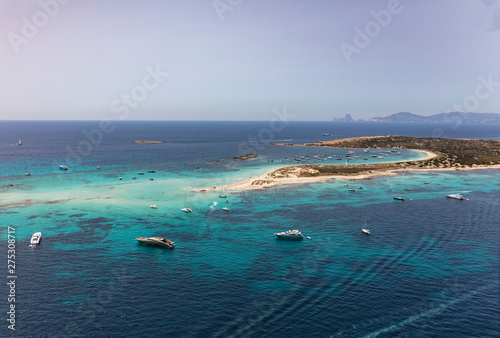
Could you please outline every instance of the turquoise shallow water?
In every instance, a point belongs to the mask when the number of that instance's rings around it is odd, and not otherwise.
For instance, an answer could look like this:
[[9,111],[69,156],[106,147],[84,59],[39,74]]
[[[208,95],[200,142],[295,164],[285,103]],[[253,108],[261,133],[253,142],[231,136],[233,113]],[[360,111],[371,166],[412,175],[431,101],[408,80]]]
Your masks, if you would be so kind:
[[[271,337],[435,336],[440,337],[495,336],[499,334],[499,250],[500,170],[408,172],[395,176],[356,181],[341,180],[275,187],[266,191],[226,192],[228,204],[214,192],[196,193],[192,189],[232,183],[283,165],[279,160],[296,152],[298,147],[276,147],[267,145],[262,156],[255,160],[214,162],[237,154],[239,138],[235,137],[219,141],[225,149],[208,154],[201,141],[183,144],[188,153],[165,155],[162,148],[119,156],[117,151],[97,153],[85,160],[94,164],[71,167],[67,172],[51,169],[29,177],[16,174],[21,165],[12,158],[13,149],[2,150],[4,158],[10,153],[9,166],[3,166],[0,193],[0,213],[3,224],[16,228],[17,248],[17,336],[102,336]],[[178,245],[173,251],[136,245],[135,238],[140,236],[167,236]],[[296,228],[312,238],[300,242],[277,241],[272,233]],[[48,146],[49,152],[37,155],[57,168],[64,156]],[[312,142],[323,126],[302,125],[302,139]],[[35,248],[28,247],[29,238],[34,231],[43,231],[42,244]],[[461,192],[468,200],[459,201],[446,198],[446,193]],[[143,136],[128,130],[126,135],[112,136],[118,139],[139,139]],[[181,213],[185,200],[193,210],[192,214]],[[367,236],[360,231],[365,221],[373,235]],[[403,203],[392,199],[396,192],[406,197]],[[344,185],[364,188],[350,193]],[[157,173],[136,174],[153,168]],[[6,253],[7,247],[3,239],[0,249]],[[4,337],[8,332],[4,324],[0,332]],[[149,204],[159,205],[157,210],[150,209]],[[227,204],[231,212],[220,210]],[[366,134],[378,132],[367,128]]]

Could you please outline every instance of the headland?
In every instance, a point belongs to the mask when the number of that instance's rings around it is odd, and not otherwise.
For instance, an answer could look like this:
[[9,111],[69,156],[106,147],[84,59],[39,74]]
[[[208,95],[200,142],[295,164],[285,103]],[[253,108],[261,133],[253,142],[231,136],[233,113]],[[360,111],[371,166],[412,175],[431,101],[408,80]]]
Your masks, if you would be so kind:
[[278,143],[274,145],[285,146],[312,146],[334,148],[369,149],[407,149],[422,152],[426,154],[424,158],[416,160],[408,160],[385,163],[350,165],[310,165],[288,166],[275,169],[257,177],[226,186],[203,189],[207,191],[220,189],[231,190],[263,190],[275,186],[287,184],[320,182],[336,178],[354,180],[372,178],[378,176],[398,175],[398,172],[420,170],[424,171],[437,170],[471,170],[493,168],[500,168],[500,141],[494,140],[470,139],[422,138],[418,137],[398,136],[387,135],[383,136],[361,137],[301,144],[283,143]]

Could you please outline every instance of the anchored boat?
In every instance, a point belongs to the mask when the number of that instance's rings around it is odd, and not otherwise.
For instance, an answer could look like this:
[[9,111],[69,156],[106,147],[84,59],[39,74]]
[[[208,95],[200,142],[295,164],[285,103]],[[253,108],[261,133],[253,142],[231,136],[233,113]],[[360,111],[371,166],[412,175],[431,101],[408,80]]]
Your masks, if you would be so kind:
[[450,198],[455,199],[462,200],[465,198],[462,195],[458,194],[447,194],[447,197]]
[[135,239],[139,241],[139,244],[145,245],[156,246],[172,249],[176,246],[174,242],[161,237],[150,237],[148,238],[137,238]]
[[291,240],[303,240],[304,236],[297,230],[289,230],[285,232],[275,233],[278,239]]
[[37,232],[32,235],[30,242],[31,245],[36,245],[40,243],[42,234],[41,232]]

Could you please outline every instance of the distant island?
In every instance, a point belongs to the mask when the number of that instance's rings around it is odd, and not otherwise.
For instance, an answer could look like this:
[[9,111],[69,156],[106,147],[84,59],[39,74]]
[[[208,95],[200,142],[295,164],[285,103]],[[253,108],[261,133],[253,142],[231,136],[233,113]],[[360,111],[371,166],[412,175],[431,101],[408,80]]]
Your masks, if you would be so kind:
[[137,141],[132,141],[132,143],[145,143],[152,144],[167,143],[163,141],[159,141],[143,140],[135,140]]
[[359,137],[303,144],[279,143],[274,145],[311,146],[337,148],[372,149],[408,149],[420,151],[426,154],[425,158],[417,160],[409,160],[396,162],[350,165],[311,165],[289,166],[278,168],[260,176],[227,186],[204,189],[204,191],[221,189],[230,190],[240,190],[263,189],[279,185],[297,183],[307,183],[325,181],[333,178],[356,179],[365,179],[383,175],[395,175],[400,171],[423,170],[467,170],[493,168],[500,168],[500,140],[466,139],[426,138],[388,135],[387,136]]
[[[407,112],[400,112],[384,117],[375,117],[365,120],[369,122],[412,122],[441,123],[500,123],[500,113],[471,113],[455,112],[443,113],[427,116],[420,115]],[[333,121],[338,122],[357,122],[366,121],[361,119],[357,120],[353,119],[351,114],[346,114],[345,117],[338,118],[334,118]]]
[[248,154],[236,157],[233,157],[233,159],[246,160],[246,159],[257,158],[258,156],[257,154],[253,153],[249,154]]

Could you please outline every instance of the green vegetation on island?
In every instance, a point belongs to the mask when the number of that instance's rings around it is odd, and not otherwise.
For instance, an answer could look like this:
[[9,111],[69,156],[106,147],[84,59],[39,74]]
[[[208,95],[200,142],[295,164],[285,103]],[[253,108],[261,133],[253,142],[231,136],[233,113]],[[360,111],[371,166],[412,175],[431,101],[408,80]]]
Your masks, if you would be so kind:
[[237,159],[244,160],[258,157],[258,155],[254,153],[250,154],[248,154],[236,157],[233,157],[233,159]]
[[[373,173],[377,171],[392,171],[412,168],[417,169],[442,169],[451,168],[456,170],[500,165],[500,141],[495,140],[467,139],[427,138],[387,135],[389,136],[360,137],[302,144],[300,146],[311,146],[339,148],[374,149],[380,148],[389,149],[410,149],[428,151],[438,155],[429,159],[388,163],[349,165],[304,165],[298,176],[304,177],[334,175],[354,175],[362,173]],[[280,168],[281,172],[277,172],[278,175],[284,175],[284,171],[297,170],[292,167]],[[275,144],[278,145],[297,145],[288,143]]]

